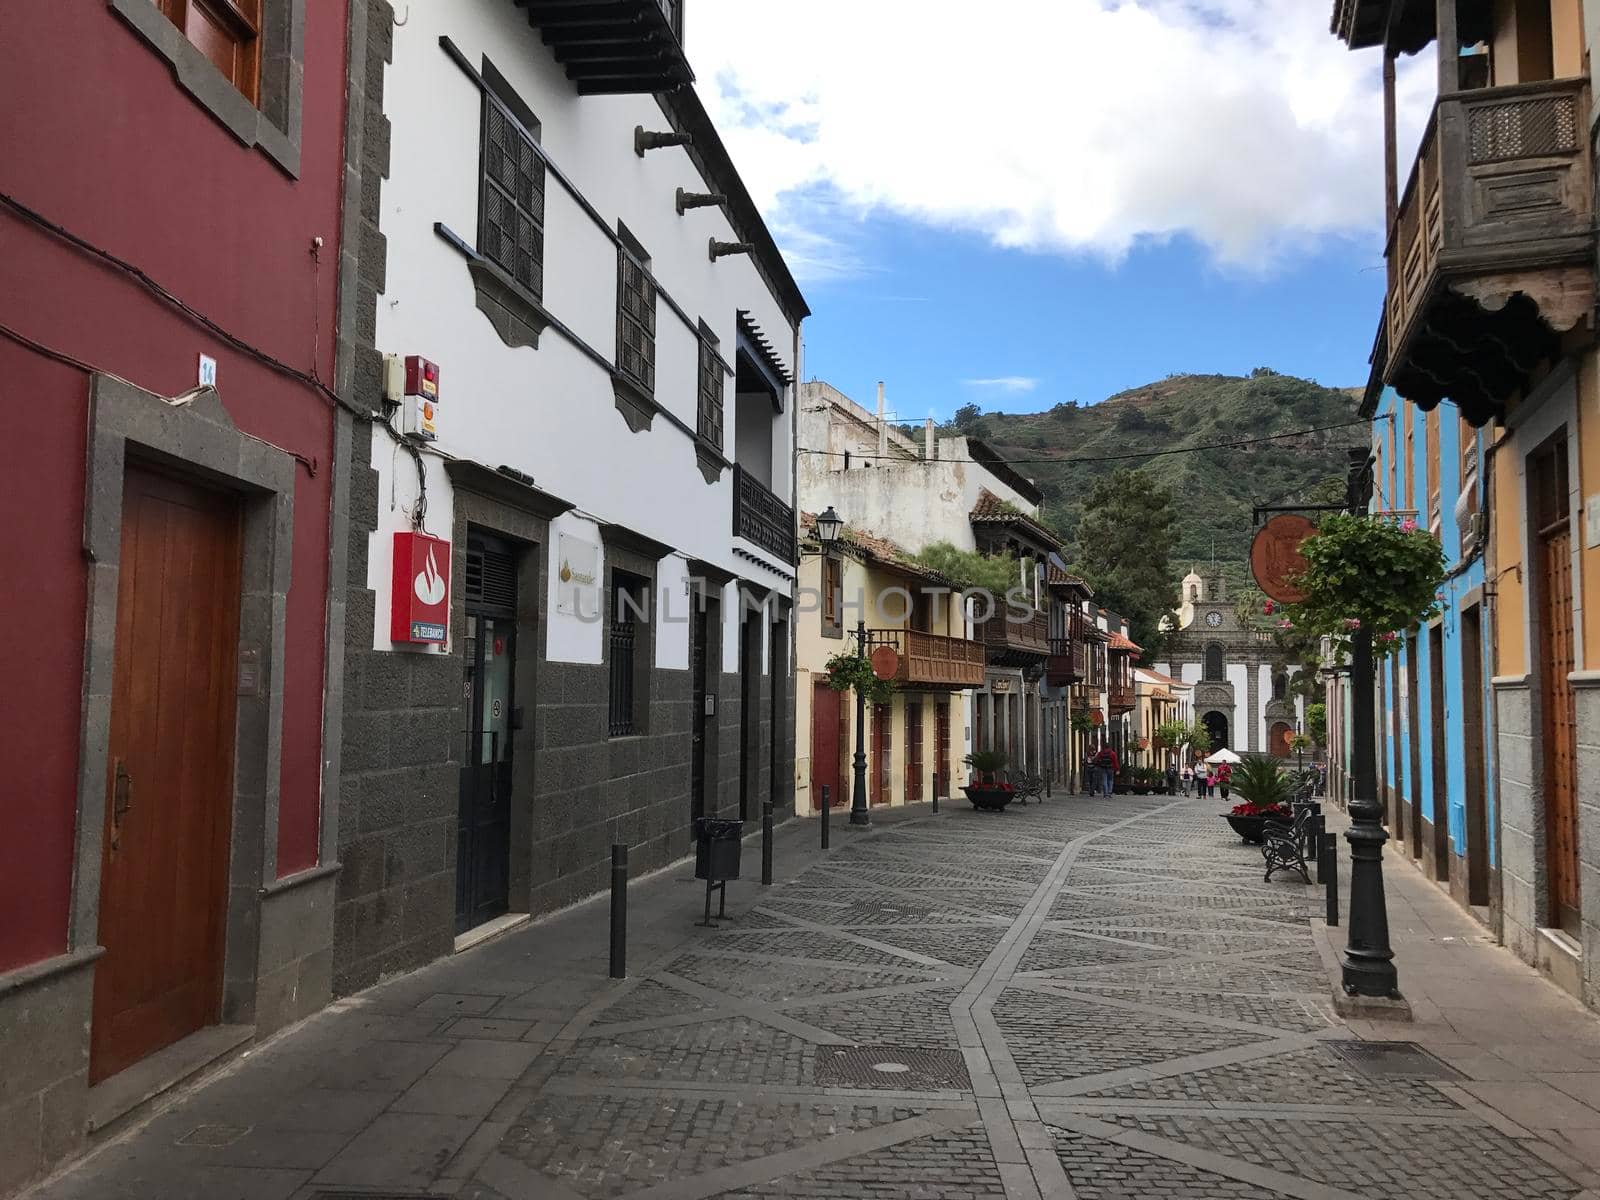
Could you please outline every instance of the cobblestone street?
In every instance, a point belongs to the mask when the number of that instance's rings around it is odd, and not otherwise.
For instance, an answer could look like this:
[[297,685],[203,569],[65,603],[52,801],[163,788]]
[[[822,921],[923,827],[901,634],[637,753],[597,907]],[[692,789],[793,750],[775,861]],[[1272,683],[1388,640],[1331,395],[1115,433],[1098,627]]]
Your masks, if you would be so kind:
[[[1210,800],[1062,797],[1002,815],[911,810],[860,834],[836,826],[832,852],[814,849],[815,824],[780,830],[778,886],[755,887],[755,842],[721,928],[695,929],[700,895],[683,866],[636,886],[632,977],[605,980],[603,904],[530,927],[345,1002],[258,1051],[36,1195],[39,1200],[275,1200],[443,1194],[474,1200],[768,1198],[1191,1200],[1198,1198],[1576,1198],[1595,1185],[1592,1169],[1474,1098],[1442,1056],[1389,1074],[1366,1073],[1340,1051],[1357,1034],[1335,1017],[1309,920],[1322,912],[1322,891],[1284,878],[1263,884],[1258,854],[1229,835]],[[1561,1035],[1566,1072],[1600,1071],[1600,1027],[1581,1016]],[[1411,1026],[1366,1027],[1360,1036],[1410,1040]]]

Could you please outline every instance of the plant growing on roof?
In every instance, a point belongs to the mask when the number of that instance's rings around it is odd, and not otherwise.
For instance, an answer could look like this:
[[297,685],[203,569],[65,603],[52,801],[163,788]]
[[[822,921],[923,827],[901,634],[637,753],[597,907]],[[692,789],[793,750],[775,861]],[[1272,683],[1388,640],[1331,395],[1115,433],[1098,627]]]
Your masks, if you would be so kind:
[[962,591],[975,590],[987,591],[997,598],[1019,585],[1021,576],[1017,558],[1009,555],[989,555],[961,549],[946,540],[929,544],[912,557],[916,563],[942,576]]
[[1312,636],[1329,636],[1338,650],[1347,651],[1354,632],[1364,628],[1373,632],[1373,655],[1388,654],[1399,642],[1382,635],[1428,621],[1440,611],[1440,589],[1446,577],[1446,559],[1440,543],[1413,521],[1398,522],[1381,516],[1337,514],[1325,517],[1315,534],[1305,540],[1300,549],[1308,568],[1294,581],[1306,594],[1306,600],[1288,607],[1294,628]]
[[825,665],[830,689],[841,692],[854,690],[863,695],[868,702],[875,704],[889,703],[895,690],[891,681],[880,679],[874,673],[869,659],[853,651],[841,651],[830,658]]

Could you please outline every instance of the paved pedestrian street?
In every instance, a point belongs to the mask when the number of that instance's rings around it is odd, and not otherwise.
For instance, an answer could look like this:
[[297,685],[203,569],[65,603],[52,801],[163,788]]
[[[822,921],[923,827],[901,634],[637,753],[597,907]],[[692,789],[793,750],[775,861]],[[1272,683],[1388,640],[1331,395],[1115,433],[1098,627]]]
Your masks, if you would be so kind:
[[[529,927],[341,1004],[259,1050],[38,1194],[41,1200],[132,1198],[250,1200],[453,1195],[472,1200],[770,1198],[1182,1200],[1572,1198],[1597,1185],[1589,1166],[1475,1099],[1442,1057],[1368,1066],[1330,1006],[1328,974],[1308,922],[1322,911],[1322,890],[1285,878],[1263,884],[1259,853],[1229,835],[1213,800],[1062,797],[1002,814],[911,809],[860,833],[836,822],[831,852],[817,851],[815,823],[780,830],[777,886],[755,886],[754,841],[720,929],[696,929],[701,894],[682,867],[634,886],[633,975],[623,983],[606,981],[603,902]],[[1600,1070],[1600,1027],[1586,1016],[1566,1041],[1568,1071]],[[1367,1036],[1406,1041],[1410,1026],[1363,1024]]]

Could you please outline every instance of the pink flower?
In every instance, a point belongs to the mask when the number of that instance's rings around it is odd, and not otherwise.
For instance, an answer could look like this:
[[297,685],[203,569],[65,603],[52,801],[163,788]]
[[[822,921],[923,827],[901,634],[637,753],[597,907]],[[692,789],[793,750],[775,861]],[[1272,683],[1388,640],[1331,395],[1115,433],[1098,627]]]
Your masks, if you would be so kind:
[[1343,622],[1347,629],[1355,630],[1361,628],[1361,621],[1357,618],[1348,618]]
[[1435,600],[1439,602],[1443,602],[1446,598],[1444,593],[1441,591],[1435,593]]
[[1293,628],[1293,621],[1287,618],[1282,618],[1278,624],[1280,629],[1288,630]]
[[1417,521],[1413,518],[1407,517],[1402,522],[1400,527],[1402,531],[1408,533],[1416,531],[1418,527]]
[[1274,602],[1270,599],[1265,602],[1263,610],[1266,615],[1271,615],[1274,611]]

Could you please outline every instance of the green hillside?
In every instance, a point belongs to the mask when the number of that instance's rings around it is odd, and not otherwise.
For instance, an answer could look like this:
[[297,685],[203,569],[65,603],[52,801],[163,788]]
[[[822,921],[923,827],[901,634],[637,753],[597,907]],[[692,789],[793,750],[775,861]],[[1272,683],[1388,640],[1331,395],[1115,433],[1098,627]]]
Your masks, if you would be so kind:
[[1183,515],[1174,563],[1213,557],[1236,561],[1247,555],[1252,505],[1303,501],[1335,484],[1340,492],[1347,465],[1346,450],[1368,440],[1359,426],[1222,450],[1204,450],[1145,459],[1110,461],[1110,457],[1152,451],[1169,451],[1355,421],[1360,389],[1329,389],[1310,381],[1259,369],[1250,376],[1179,375],[1124,392],[1093,405],[1060,404],[1040,414],[961,414],[963,425],[1009,459],[1032,460],[1017,466],[1043,490],[1045,518],[1071,542],[1075,539],[1083,499],[1094,480],[1118,468],[1137,467],[1173,491]]

